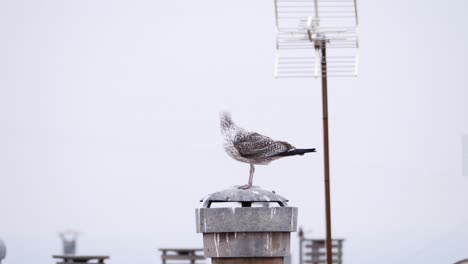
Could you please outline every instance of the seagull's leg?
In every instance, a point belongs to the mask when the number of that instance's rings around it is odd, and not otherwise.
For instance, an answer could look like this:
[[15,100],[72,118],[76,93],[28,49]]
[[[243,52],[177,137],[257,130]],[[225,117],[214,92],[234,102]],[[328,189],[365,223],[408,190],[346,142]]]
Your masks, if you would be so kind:
[[255,170],[255,168],[253,164],[250,164],[250,169],[249,180],[249,184],[248,182],[249,187],[251,187],[253,183],[253,178]]
[[249,180],[248,184],[238,187],[240,189],[250,189],[248,188],[252,187],[253,180],[253,176],[255,171],[255,168],[253,164],[250,164],[250,171]]

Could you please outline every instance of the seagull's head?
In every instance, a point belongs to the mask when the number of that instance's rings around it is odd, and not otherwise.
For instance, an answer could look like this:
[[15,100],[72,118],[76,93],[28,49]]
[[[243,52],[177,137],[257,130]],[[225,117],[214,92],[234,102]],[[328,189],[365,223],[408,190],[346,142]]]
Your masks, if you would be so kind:
[[229,112],[223,111],[220,114],[220,120],[221,130],[224,131],[231,128],[234,124],[231,118],[231,116]]

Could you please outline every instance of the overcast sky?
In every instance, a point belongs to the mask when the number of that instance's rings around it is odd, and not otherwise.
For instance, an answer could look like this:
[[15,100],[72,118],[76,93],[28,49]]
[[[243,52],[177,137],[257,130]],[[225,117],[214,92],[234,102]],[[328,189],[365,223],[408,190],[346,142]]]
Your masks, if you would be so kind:
[[[233,161],[222,148],[218,117],[220,110],[227,109],[240,126],[289,142],[298,147],[316,147],[319,153],[277,161],[268,166],[258,166],[254,183],[288,198],[291,205],[299,207],[299,223],[310,237],[324,237],[323,161],[320,79],[275,80],[273,76],[275,49],[274,7],[272,0],[170,0],[2,0],[0,6],[0,234],[9,249],[5,264],[52,263],[51,255],[60,252],[59,230],[74,228],[82,232],[78,247],[80,254],[111,254],[111,264],[159,263],[158,247],[201,247],[201,235],[195,233],[194,210],[206,194],[237,184],[245,184],[248,178],[248,165]],[[329,80],[333,236],[345,238],[344,257],[346,264],[376,263],[429,264],[452,263],[468,256],[468,176],[462,176],[462,136],[468,133],[467,46],[468,4],[466,0],[406,0],[378,1],[358,0],[361,52],[359,77]],[[293,235],[293,262],[297,263],[297,236]]]

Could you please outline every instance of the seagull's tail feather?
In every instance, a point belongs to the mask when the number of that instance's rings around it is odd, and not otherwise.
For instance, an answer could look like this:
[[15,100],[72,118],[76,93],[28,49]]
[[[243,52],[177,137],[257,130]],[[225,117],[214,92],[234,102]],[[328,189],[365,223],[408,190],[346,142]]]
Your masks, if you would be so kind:
[[280,157],[288,156],[301,155],[301,156],[305,154],[305,153],[316,152],[316,149],[314,148],[310,148],[312,149],[294,149],[284,152],[278,154],[275,156],[282,156]]

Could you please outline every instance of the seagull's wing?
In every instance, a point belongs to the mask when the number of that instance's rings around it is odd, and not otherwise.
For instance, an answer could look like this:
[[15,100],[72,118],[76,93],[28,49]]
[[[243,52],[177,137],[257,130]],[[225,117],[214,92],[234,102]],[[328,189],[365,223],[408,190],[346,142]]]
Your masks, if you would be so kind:
[[257,159],[259,160],[271,157],[290,150],[295,148],[288,143],[280,141],[276,141],[268,137],[254,132],[248,133],[243,133],[237,136],[234,141],[234,147],[238,150],[240,155],[245,158],[252,159]]

